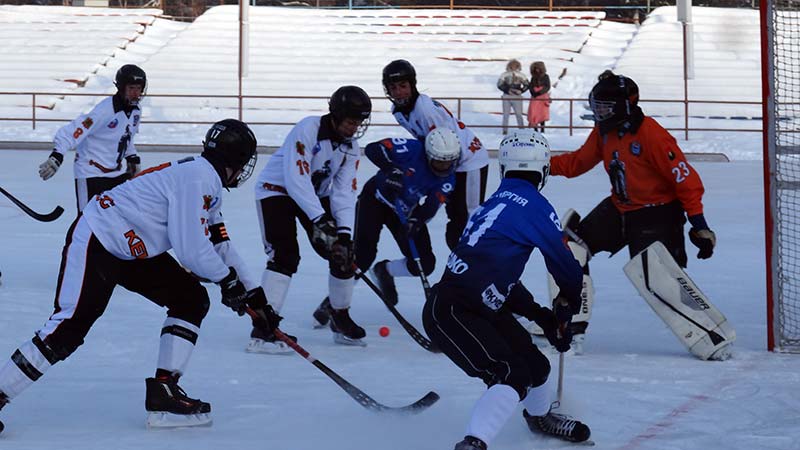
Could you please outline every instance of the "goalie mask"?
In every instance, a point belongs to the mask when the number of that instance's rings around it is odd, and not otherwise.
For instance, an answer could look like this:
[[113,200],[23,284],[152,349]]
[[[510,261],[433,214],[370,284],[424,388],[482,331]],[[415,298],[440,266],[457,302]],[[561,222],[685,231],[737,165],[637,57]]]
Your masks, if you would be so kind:
[[541,191],[546,183],[550,168],[550,158],[551,154],[549,144],[543,134],[530,129],[516,130],[502,140],[498,152],[498,161],[502,177],[508,177],[510,172],[530,172],[531,176],[536,173],[536,177],[524,177],[536,185],[537,189]]
[[[357,86],[342,86],[334,92],[329,101],[329,110],[334,121],[334,126],[338,134],[346,140],[358,139],[364,135],[369,125],[372,105],[369,95],[362,89]],[[352,132],[349,128],[353,128]]]
[[437,128],[428,133],[425,140],[425,146],[426,156],[430,167],[435,174],[440,177],[446,177],[452,173],[461,154],[461,146],[460,141],[456,133],[452,130],[445,128]]
[[[146,89],[147,83],[145,71],[138,66],[131,64],[126,64],[119,68],[115,76],[115,84],[117,88],[117,94],[130,106],[137,106],[141,100],[146,94]],[[127,91],[129,86],[140,86],[141,90],[138,94],[131,97]]]
[[[256,149],[257,145],[256,137],[246,124],[235,119],[226,119],[214,124],[207,132],[203,143],[204,149],[201,155],[212,163],[220,174],[224,187],[229,188],[237,187],[246,181],[253,173],[257,159]],[[232,173],[228,173],[226,169],[230,169]]]
[[596,123],[606,130],[610,129],[629,120],[639,100],[639,88],[633,80],[625,76],[612,74],[600,79],[590,92],[589,103]]

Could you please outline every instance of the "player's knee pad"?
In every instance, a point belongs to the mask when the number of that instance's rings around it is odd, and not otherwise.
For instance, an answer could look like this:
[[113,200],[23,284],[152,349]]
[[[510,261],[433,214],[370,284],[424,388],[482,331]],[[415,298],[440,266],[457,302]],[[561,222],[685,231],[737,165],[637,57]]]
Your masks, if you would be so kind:
[[547,379],[547,375],[550,371],[550,364],[542,354],[545,365],[545,374],[542,381],[542,367],[533,364],[525,358],[516,358],[510,361],[505,362],[508,366],[508,376],[501,382],[510,386],[519,394],[519,398],[524,398],[528,393],[529,387],[543,384]]
[[530,375],[529,387],[537,387],[543,385],[547,380],[551,371],[551,366],[547,357],[538,350],[528,354],[525,359]]
[[180,299],[169,306],[167,316],[177,318],[193,324],[199,327],[211,307],[208,293],[204,287],[197,282],[191,289],[187,289]]
[[272,259],[266,264],[266,269],[275,272],[283,274],[290,277],[294,275],[297,271],[298,265],[299,267],[300,258],[299,254],[293,256],[290,258],[285,257]]
[[355,273],[352,265],[347,267],[342,267],[336,264],[329,264],[330,274],[336,278],[341,279],[349,279],[353,277]]
[[84,343],[84,338],[85,334],[68,329],[59,329],[57,334],[55,333],[51,334],[42,341],[52,353],[51,354],[57,361],[61,361],[65,360]]

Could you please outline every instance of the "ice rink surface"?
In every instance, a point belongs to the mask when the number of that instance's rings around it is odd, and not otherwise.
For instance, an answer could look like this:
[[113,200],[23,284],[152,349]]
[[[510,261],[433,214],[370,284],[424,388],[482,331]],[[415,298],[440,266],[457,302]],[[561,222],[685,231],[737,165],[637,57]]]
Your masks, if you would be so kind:
[[[60,448],[103,449],[211,449],[450,450],[463,436],[473,403],[485,389],[480,381],[468,378],[444,356],[426,352],[410,339],[374,294],[363,283],[356,286],[351,316],[368,331],[366,349],[333,345],[330,331],[311,329],[311,313],[327,292],[327,265],[300,239],[302,259],[283,312],[282,329],[298,336],[300,343],[316,357],[383,404],[398,406],[412,402],[431,389],[442,395],[439,403],[416,417],[377,415],[362,408],[315,368],[296,355],[276,356],[245,354],[250,324],[220,304],[218,287],[207,285],[213,303],[182,385],[189,395],[211,402],[214,422],[211,428],[156,431],[144,428],[144,379],[153,373],[164,310],[119,287],[108,308],[75,355],[57,365],[0,413],[7,429],[0,437],[0,449],[28,450]],[[700,261],[690,243],[688,273],[735,327],[738,335],[732,360],[706,363],[691,356],[637,293],[622,272],[628,253],[598,255],[590,262],[596,290],[595,306],[583,356],[566,356],[564,411],[589,424],[597,449],[707,450],[800,449],[800,356],[767,353],[762,162],[742,161],[727,163],[693,163],[705,182],[705,214],[719,241],[713,259]],[[53,180],[42,182],[36,168],[48,152],[4,150],[0,156],[0,185],[41,213],[61,204],[67,210],[58,221],[40,224],[0,197],[0,228],[2,284],[0,288],[0,357],[6,358],[42,324],[52,311],[54,291],[65,233],[75,215],[71,154]],[[223,210],[230,235],[254,274],[259,276],[265,261],[254,207],[253,178],[243,187],[224,194]],[[544,191],[559,212],[571,207],[585,215],[609,193],[608,176],[599,167],[575,180],[551,177]],[[572,445],[529,433],[520,410],[489,447],[493,450],[568,448]],[[399,279],[400,311],[419,328],[423,294],[418,278]],[[542,257],[534,252],[523,279],[540,301],[548,302]],[[444,211],[440,211],[430,224],[438,263],[431,282],[438,280],[448,254],[444,241]],[[388,232],[382,235],[378,259],[400,255]],[[141,159],[148,166],[187,155],[145,152]],[[496,160],[491,162],[488,192],[493,192],[499,181]],[[358,173],[362,185],[376,170],[365,159]],[[380,326],[390,326],[391,334],[384,338],[377,335]],[[548,351],[555,372],[558,357]],[[257,171],[269,158],[261,155]]]

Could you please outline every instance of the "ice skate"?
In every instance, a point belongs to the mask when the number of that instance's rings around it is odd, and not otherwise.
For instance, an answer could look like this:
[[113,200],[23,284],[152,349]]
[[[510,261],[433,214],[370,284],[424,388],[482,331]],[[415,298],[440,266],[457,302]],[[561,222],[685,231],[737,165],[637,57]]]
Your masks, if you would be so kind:
[[485,442],[478,438],[471,436],[466,436],[463,440],[456,444],[454,450],[486,450],[487,446]]
[[330,313],[331,307],[329,297],[326,297],[317,308],[313,313],[313,320],[314,318],[313,327],[314,329],[318,329],[327,326],[330,320]]
[[334,335],[334,342],[338,344],[357,346],[367,346],[363,339],[366,335],[365,330],[356,324],[349,315],[349,308],[339,310],[335,309],[331,309],[330,322],[330,328]]
[[549,412],[543,416],[530,416],[527,411],[523,409],[523,415],[530,430],[535,433],[541,433],[576,443],[585,442],[589,445],[593,444],[589,439],[591,433],[589,428],[584,424],[565,415]]
[[384,260],[375,264],[371,269],[372,278],[379,288],[385,300],[393,306],[397,305],[398,301],[398,295],[393,277],[388,273],[387,268],[388,260]]
[[[0,410],[2,410],[5,405],[9,402],[8,397],[2,392],[0,392]],[[0,423],[0,432],[1,434],[4,429],[4,425],[1,420]]]
[[196,399],[189,398],[183,389],[177,385],[178,377],[146,378],[146,396],[145,407],[148,412],[146,423],[149,428],[165,428],[203,426],[210,426],[212,422],[210,404]]
[[[257,328],[253,328],[250,336],[251,338],[245,350],[250,353],[275,354],[290,354],[294,352],[287,344],[279,339],[272,333],[267,333]],[[286,336],[296,342],[297,341],[296,337],[289,335]]]

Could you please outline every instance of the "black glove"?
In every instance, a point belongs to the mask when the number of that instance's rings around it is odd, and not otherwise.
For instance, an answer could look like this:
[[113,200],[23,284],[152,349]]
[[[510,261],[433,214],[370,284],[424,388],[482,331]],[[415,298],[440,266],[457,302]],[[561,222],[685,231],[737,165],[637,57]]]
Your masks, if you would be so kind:
[[562,353],[567,352],[570,348],[572,337],[572,333],[569,324],[560,322],[553,311],[546,307],[541,307],[532,319],[543,331],[545,336],[550,344],[558,351]]
[[324,249],[330,251],[337,238],[337,230],[335,221],[328,213],[324,213],[312,224],[312,243],[315,247]]
[[239,280],[235,269],[231,267],[228,276],[227,276],[218,282],[221,289],[222,303],[237,312],[239,316],[244,315],[247,304],[247,291],[243,283]]
[[709,229],[703,214],[699,214],[694,216],[690,216],[689,220],[692,225],[692,227],[689,232],[690,241],[699,249],[697,256],[698,259],[707,259],[711,257],[716,243],[716,238],[714,232]]
[[256,315],[251,316],[253,327],[265,332],[268,335],[272,333],[274,329],[278,328],[280,322],[283,318],[278,314],[274,310],[268,303],[262,288],[258,287],[246,293],[246,303]]
[[342,272],[349,272],[352,268],[354,256],[353,245],[350,235],[344,233],[339,234],[337,240],[332,244],[330,258],[332,263],[340,268]]
[[386,176],[384,183],[387,188],[396,195],[398,195],[402,192],[403,186],[403,182],[404,172],[401,168],[393,167],[392,169],[387,171]]
[[135,176],[140,170],[141,162],[139,155],[130,155],[125,158],[126,159],[127,167],[126,173],[131,177]]
[[571,302],[565,297],[560,294],[553,300],[553,312],[560,325],[561,324],[568,324],[571,322],[572,316],[578,312],[580,307],[580,301]]

